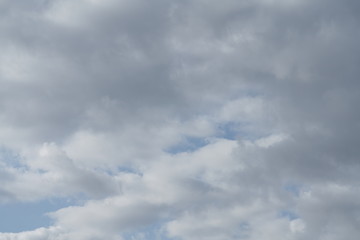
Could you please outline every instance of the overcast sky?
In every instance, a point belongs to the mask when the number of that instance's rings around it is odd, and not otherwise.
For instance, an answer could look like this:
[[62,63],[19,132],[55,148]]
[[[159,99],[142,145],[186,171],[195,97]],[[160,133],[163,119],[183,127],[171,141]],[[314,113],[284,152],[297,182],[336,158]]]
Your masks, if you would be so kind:
[[358,240],[360,233],[360,54],[360,0],[17,0],[0,0],[0,240],[292,240]]

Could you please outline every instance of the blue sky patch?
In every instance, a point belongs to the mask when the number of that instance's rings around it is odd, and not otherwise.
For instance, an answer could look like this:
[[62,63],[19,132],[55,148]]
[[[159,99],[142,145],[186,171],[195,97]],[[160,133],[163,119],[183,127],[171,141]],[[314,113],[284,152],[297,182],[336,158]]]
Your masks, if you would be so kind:
[[285,184],[283,187],[284,190],[294,195],[294,196],[299,197],[300,193],[300,191],[302,187],[300,184]]
[[45,214],[69,206],[74,205],[74,201],[67,199],[50,199],[34,202],[18,203],[8,203],[0,205],[0,215],[2,216],[0,219],[0,232],[16,232],[27,231],[42,227],[50,226],[52,224],[52,220]]
[[165,151],[172,154],[176,154],[184,152],[192,152],[207,145],[209,143],[207,139],[208,138],[189,137],[184,137],[184,139],[182,142],[167,149]]
[[287,218],[289,220],[294,220],[299,218],[299,216],[295,213],[293,211],[287,210],[282,210],[278,212],[278,216],[281,218]]

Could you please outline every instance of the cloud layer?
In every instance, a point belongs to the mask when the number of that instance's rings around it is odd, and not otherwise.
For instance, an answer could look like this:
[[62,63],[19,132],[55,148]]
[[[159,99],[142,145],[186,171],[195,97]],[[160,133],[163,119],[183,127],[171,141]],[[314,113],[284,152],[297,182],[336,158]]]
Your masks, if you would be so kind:
[[360,4],[354,0],[335,1],[283,0],[225,1],[203,0],[186,1],[169,0],[92,0],[8,1],[0,2],[0,145],[0,203],[5,206],[10,202],[33,202],[56,198],[75,200],[79,203],[48,213],[52,221],[51,226],[15,233],[0,233],[0,240],[86,240],[90,239],[129,240],[154,239],[209,240],[237,239],[260,240],[278,239],[293,240],[318,239],[323,240],[358,239],[360,226],[359,151],[360,114],[355,105],[360,101],[359,82],[359,20]]

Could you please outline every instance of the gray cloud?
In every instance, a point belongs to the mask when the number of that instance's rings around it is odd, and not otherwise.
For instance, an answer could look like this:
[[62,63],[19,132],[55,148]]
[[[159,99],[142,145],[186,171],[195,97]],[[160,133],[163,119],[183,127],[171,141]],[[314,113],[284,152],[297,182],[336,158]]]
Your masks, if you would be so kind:
[[[337,1],[261,0],[251,1],[142,1],[113,0],[44,1],[33,0],[24,2],[0,2],[1,23],[0,50],[0,137],[1,151],[0,178],[3,184],[0,188],[0,202],[17,201],[35,201],[51,197],[72,197],[85,194],[84,205],[60,209],[50,214],[54,221],[53,226],[17,233],[0,233],[0,239],[149,239],[153,236],[181,239],[287,239],[291,240],[314,239],[357,239],[359,224],[358,149],[359,115],[355,104],[360,101],[358,84],[359,68],[359,4],[353,0]],[[172,152],[178,145],[193,146],[189,151]],[[14,156],[5,155],[5,151],[14,152]]]

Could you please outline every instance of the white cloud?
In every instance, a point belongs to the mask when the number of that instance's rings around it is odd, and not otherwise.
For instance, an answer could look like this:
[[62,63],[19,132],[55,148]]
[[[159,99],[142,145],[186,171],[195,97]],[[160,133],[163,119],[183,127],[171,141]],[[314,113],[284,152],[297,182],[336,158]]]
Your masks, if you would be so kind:
[[290,222],[290,228],[293,233],[295,233],[300,232],[300,233],[305,231],[305,226],[304,222],[300,219],[295,219]]
[[258,146],[262,147],[267,148],[275,144],[280,143],[288,138],[289,137],[284,134],[274,134],[267,137],[261,138],[256,140],[255,142]]

